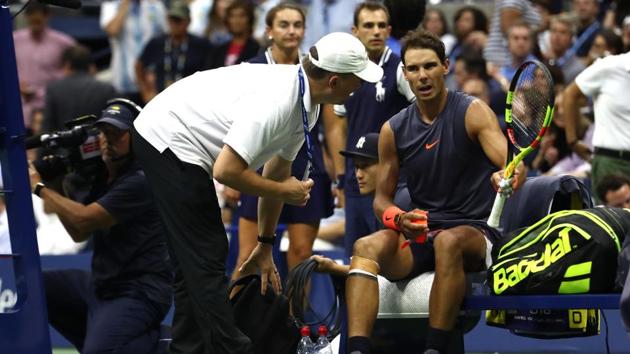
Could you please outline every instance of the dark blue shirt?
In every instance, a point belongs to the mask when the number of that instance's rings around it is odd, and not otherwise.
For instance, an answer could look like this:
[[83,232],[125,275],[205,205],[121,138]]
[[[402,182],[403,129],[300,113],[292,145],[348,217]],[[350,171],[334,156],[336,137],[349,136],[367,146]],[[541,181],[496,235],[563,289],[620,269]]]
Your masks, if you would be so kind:
[[474,98],[459,92],[449,91],[445,107],[431,125],[422,121],[417,104],[413,103],[389,120],[394,135],[398,158],[402,167],[407,171],[407,184],[412,203],[419,208],[429,211],[429,221],[465,219],[481,220],[489,216],[495,194],[490,182],[490,176],[497,169],[486,156],[479,143],[472,141],[466,132],[465,121],[466,111]]
[[153,38],[148,42],[138,60],[141,62],[145,69],[154,72],[156,76],[156,88],[159,93],[166,88],[165,80],[172,80],[173,83],[179,79],[209,68],[207,59],[211,52],[211,46],[208,40],[193,35],[189,35],[185,45],[183,44],[178,47],[172,47],[167,54],[169,34]]
[[92,273],[97,294],[106,298],[140,293],[157,302],[170,304],[172,296],[171,282],[172,278],[171,267],[165,240],[164,230],[144,173],[136,163],[132,163],[126,170],[109,185],[105,194],[96,201],[100,205],[118,222],[109,229],[95,232],[93,237],[94,249],[92,264]]
[[[383,62],[382,67],[384,71],[384,76],[378,84],[365,82],[347,99],[345,103],[348,131],[346,150],[352,150],[360,137],[370,133],[379,133],[383,124],[391,117],[409,104],[408,99],[398,92],[397,71],[401,63],[400,58],[387,49],[383,56],[387,57]],[[346,195],[358,197],[360,193],[355,175],[353,159],[347,158],[346,162],[344,191]],[[377,100],[377,84],[384,89],[384,95],[381,100]]]

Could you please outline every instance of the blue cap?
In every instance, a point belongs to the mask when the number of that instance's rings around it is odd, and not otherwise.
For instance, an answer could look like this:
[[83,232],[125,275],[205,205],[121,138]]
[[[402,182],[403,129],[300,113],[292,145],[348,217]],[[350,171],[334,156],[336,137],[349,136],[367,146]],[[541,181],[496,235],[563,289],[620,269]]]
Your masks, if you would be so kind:
[[347,150],[340,151],[341,155],[351,158],[366,158],[371,159],[378,160],[378,143],[379,133],[369,133],[359,138],[356,143],[353,147]]
[[129,130],[133,126],[133,122],[137,114],[124,104],[116,103],[112,103],[105,108],[101,113],[100,118],[94,124],[109,124],[114,126],[122,130]]

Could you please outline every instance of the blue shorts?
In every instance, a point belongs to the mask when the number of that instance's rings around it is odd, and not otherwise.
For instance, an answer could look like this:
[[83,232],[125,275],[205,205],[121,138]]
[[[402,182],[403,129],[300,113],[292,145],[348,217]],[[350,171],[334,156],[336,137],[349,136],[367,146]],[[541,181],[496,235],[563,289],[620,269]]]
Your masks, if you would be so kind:
[[[314,180],[314,185],[311,191],[311,196],[308,202],[304,207],[300,207],[291,205],[285,205],[280,216],[279,223],[286,224],[306,223],[308,224],[317,222],[332,215],[334,207],[334,201],[331,189],[331,182],[326,174],[313,174],[310,178]],[[252,221],[257,221],[257,213],[258,197],[241,193],[241,197],[238,210],[239,216]]]

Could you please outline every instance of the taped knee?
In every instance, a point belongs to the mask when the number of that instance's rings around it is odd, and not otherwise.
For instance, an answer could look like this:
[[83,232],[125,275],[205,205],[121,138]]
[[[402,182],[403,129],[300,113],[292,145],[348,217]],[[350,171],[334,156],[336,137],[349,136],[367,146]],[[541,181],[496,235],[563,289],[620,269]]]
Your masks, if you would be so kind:
[[369,278],[377,281],[377,276],[380,270],[379,264],[374,260],[358,256],[353,256],[351,259],[350,269],[348,275],[349,276],[360,276]]

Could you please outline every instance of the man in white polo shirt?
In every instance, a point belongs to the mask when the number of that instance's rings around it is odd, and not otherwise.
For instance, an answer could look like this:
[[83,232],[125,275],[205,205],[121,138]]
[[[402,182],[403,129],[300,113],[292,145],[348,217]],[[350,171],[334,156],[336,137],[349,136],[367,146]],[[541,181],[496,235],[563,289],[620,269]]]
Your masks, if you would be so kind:
[[[321,103],[341,103],[361,84],[361,80],[376,82],[381,79],[382,69],[370,61],[362,43],[350,34],[332,33],[319,40],[300,65],[274,65],[246,64],[196,73],[172,85],[153,99],[135,121],[134,150],[144,169],[166,228],[168,241],[175,268],[175,313],[170,353],[253,353],[250,341],[235,326],[228,298],[225,267],[228,245],[211,177],[224,184],[246,193],[259,196],[259,243],[240,270],[247,275],[260,269],[263,293],[269,281],[276,292],[280,290],[280,280],[272,258],[274,233],[283,202],[304,206],[314,182],[306,177],[302,181],[290,176],[291,163],[304,142],[306,130],[314,127]],[[264,165],[262,177],[255,171]]]
[[593,138],[593,150],[591,185],[593,191],[605,176],[613,174],[621,174],[630,179],[630,106],[628,102],[628,94],[630,90],[630,53],[610,56],[598,60],[578,75],[573,83],[567,87],[564,93],[564,108],[566,124],[566,137],[568,145],[585,160],[591,159],[591,152],[587,146],[579,140],[576,129],[579,116],[579,101],[587,96],[592,97],[594,101],[594,122],[595,126]]

